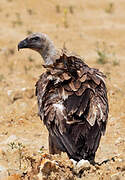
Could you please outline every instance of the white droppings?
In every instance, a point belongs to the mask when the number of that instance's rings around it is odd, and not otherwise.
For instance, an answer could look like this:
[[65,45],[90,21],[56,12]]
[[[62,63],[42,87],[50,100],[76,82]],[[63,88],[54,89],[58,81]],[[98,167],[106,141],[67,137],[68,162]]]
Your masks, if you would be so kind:
[[96,118],[97,113],[96,108],[95,106],[92,107],[93,111],[92,109],[93,114],[92,114],[90,118],[90,116],[87,118],[89,123],[90,123],[91,127],[92,126],[95,124]]
[[64,89],[63,88],[62,95],[63,100],[66,100],[68,98],[68,94],[66,94]]
[[53,79],[52,75],[50,75],[46,78],[49,80],[53,80]]
[[67,120],[67,117],[66,117],[64,112],[65,108],[62,102],[60,101],[57,103],[53,104],[53,105],[55,109],[56,112],[56,110],[60,112],[60,114],[65,118],[63,119]]
[[102,119],[103,118],[103,114],[100,104],[97,105],[100,111],[100,118]]
[[63,114],[64,106],[62,103],[62,102],[58,102],[58,103],[53,104],[54,108],[55,108],[59,109]]
[[50,98],[50,100],[55,98],[58,97],[58,94],[52,94]]
[[59,77],[58,78],[57,76],[55,83],[53,84],[57,84],[62,81],[61,80]]

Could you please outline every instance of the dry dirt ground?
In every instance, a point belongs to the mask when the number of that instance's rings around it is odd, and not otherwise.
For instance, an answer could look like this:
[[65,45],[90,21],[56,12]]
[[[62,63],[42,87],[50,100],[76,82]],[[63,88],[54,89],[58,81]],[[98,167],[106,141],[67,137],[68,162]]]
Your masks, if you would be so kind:
[[[59,179],[66,180],[71,179],[114,180],[125,179],[125,90],[125,0],[107,0],[103,1],[97,0],[35,0],[0,0],[0,180],[9,179],[7,180],[28,179],[34,180],[41,179]],[[107,82],[110,111],[106,134],[101,140],[100,146],[96,155],[96,162],[101,162],[108,159],[109,161],[101,165],[91,166],[76,172],[73,168],[71,163],[65,154],[61,156],[56,156],[44,155],[48,152],[47,135],[47,131],[37,115],[37,103],[35,95],[35,83],[44,70],[41,65],[43,61],[39,55],[29,50],[17,52],[17,43],[31,32],[42,32],[47,33],[59,48],[63,47],[64,43],[68,49],[84,57],[85,61],[89,66],[98,68],[107,75]]]

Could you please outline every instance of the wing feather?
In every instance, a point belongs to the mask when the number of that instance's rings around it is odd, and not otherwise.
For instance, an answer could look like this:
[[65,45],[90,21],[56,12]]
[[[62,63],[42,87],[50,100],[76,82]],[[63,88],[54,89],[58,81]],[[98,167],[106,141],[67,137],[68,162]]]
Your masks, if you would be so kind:
[[84,74],[80,79],[81,82],[84,82],[87,78],[87,74]]
[[[107,120],[108,116],[108,108],[107,91],[103,80],[98,76],[96,76],[96,74],[95,70],[92,70],[90,75],[90,72],[83,75],[84,76],[86,77],[86,80],[80,84],[82,85],[77,87],[73,84],[77,84],[76,82],[80,83],[79,82],[78,78],[75,83],[75,80],[74,80],[69,83],[69,85],[65,86],[65,90],[67,86],[68,88],[66,89],[71,90],[71,88],[74,93],[67,98],[64,103],[65,106],[67,110],[68,116],[74,115],[76,114],[80,119],[82,115],[88,122],[93,127],[97,120],[97,122],[102,132],[102,134],[105,130],[104,126],[106,127]],[[87,79],[88,75],[90,79],[90,80]]]

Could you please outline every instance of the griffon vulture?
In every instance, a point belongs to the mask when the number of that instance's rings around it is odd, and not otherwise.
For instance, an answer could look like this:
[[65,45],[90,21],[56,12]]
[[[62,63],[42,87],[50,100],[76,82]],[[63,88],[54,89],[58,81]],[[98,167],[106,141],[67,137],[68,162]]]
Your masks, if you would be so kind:
[[38,102],[39,116],[46,126],[48,130],[49,134],[49,152],[53,154],[62,152],[66,152],[70,158],[79,161],[83,159],[90,161],[94,161],[96,151],[97,151],[100,141],[101,135],[105,133],[108,116],[108,106],[107,91],[104,79],[105,79],[105,75],[97,69],[91,68],[79,57],[73,54],[69,54],[65,48],[60,51],[56,49],[53,43],[46,34],[40,33],[33,33],[23,40],[18,44],[18,49],[29,48],[38,52],[42,57],[45,63],[43,66],[46,70],[46,72],[42,74],[36,84],[36,94]]

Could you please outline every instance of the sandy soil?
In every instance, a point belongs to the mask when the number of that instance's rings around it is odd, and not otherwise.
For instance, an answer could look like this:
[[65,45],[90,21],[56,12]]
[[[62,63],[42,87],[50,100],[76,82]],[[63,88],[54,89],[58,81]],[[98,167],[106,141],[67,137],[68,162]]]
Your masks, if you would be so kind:
[[[84,57],[86,63],[92,67],[100,68],[107,76],[107,82],[110,111],[106,134],[101,140],[100,146],[96,155],[96,161],[99,162],[109,159],[110,161],[100,166],[91,166],[87,169],[78,173],[74,173],[72,166],[66,155],[51,157],[49,154],[49,160],[55,159],[59,164],[59,168],[55,168],[47,177],[39,177],[39,179],[80,179],[93,179],[98,180],[107,179],[125,179],[125,121],[124,123],[125,115],[125,58],[125,4],[125,0],[107,0],[103,1],[97,0],[93,1],[89,0],[62,0],[28,0],[24,1],[20,0],[0,0],[0,88],[0,179],[3,180],[6,176],[9,179],[20,179],[20,175],[25,180],[29,175],[30,179],[35,179],[38,172],[33,171],[33,167],[31,167],[31,161],[35,161],[37,167],[42,160],[40,159],[46,151],[48,154],[47,131],[37,115],[37,103],[35,95],[35,83],[44,70],[41,65],[43,61],[39,55],[29,50],[18,52],[17,47],[18,42],[24,38],[31,32],[43,32],[49,35],[55,43],[57,47],[61,48],[65,44],[68,49]],[[98,61],[99,57],[98,52],[102,53],[100,64]],[[33,172],[34,176],[29,173]]]

